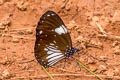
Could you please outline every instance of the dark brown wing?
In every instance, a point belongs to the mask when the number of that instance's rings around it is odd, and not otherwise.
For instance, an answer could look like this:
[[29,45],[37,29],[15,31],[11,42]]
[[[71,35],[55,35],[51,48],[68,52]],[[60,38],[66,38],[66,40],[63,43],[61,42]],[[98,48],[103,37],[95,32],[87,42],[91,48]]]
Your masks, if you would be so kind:
[[38,23],[36,30],[36,38],[34,50],[35,54],[35,56],[38,62],[45,67],[51,66],[55,64],[57,62],[64,58],[65,58],[65,53],[67,48],[70,48],[71,50],[72,44],[71,39],[69,34],[63,22],[60,18],[55,12],[51,11],[47,11],[40,19],[40,21]]

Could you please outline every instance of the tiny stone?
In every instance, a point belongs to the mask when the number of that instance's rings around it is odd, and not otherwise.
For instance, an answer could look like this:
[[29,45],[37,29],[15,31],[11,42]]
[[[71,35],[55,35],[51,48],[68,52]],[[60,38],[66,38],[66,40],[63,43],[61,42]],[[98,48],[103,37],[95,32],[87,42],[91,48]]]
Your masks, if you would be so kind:
[[112,45],[112,47],[115,47],[119,45],[120,43],[120,42],[116,41],[114,41]]
[[17,8],[22,11],[28,10],[27,9],[27,5],[23,2],[18,2],[17,4]]
[[104,61],[104,62],[108,60],[109,59],[105,56],[100,56],[99,59],[100,61]]
[[97,42],[93,40],[91,40],[89,45],[88,43],[88,46],[93,46],[101,49],[102,47],[103,49],[103,44],[99,42]]
[[21,31],[17,33],[21,35],[25,33],[23,32],[22,33]]
[[5,78],[9,78],[10,76],[10,74],[8,70],[4,70],[2,73],[2,76]]
[[16,53],[16,51],[12,51],[12,53]]
[[0,6],[4,4],[4,0],[0,0]]
[[119,55],[120,55],[120,46],[116,46],[114,49],[114,54]]
[[91,19],[95,22],[98,22],[99,21],[99,17],[95,16]]
[[69,11],[71,6],[70,5],[66,7],[66,10]]
[[15,43],[14,46],[17,46]]
[[62,0],[64,2],[67,0]]
[[6,48],[2,48],[2,50],[6,50]]
[[103,65],[100,65],[97,70],[96,72],[98,73],[105,72],[107,69],[107,67]]
[[120,70],[116,67],[115,66],[114,71],[115,75],[120,75]]
[[77,25],[73,19],[72,21],[70,21],[68,25],[68,29],[71,29],[77,26]]
[[106,76],[114,76],[114,70],[112,69],[108,69],[110,70],[107,70],[106,74],[108,75]]
[[29,29],[25,31],[29,34],[32,34],[34,32],[30,29]]
[[95,72],[97,69],[97,67],[95,66],[91,66],[89,67],[91,71]]
[[88,58],[88,64],[95,64],[96,63],[94,59],[92,58]]
[[1,22],[0,24],[0,30],[4,30],[5,28],[5,27]]
[[5,26],[10,26],[11,22],[9,18],[9,16],[5,16],[7,17],[4,19],[3,18],[2,24]]
[[69,11],[72,5],[72,2],[68,2],[68,3],[65,8],[68,12]]
[[13,40],[13,43],[19,43],[19,39],[15,38],[13,38],[12,42]]
[[60,6],[62,10],[63,9],[65,8],[65,4],[63,4]]

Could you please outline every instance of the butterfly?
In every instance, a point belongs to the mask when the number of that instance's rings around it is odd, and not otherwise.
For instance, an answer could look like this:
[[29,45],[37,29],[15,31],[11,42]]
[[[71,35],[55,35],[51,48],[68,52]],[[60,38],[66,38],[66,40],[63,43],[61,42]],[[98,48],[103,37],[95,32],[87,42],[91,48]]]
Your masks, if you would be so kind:
[[36,29],[36,39],[34,49],[35,58],[36,58],[39,64],[45,67],[49,67],[52,66],[61,60],[64,59],[68,58],[73,56],[74,53],[78,53],[79,50],[77,48],[73,48],[72,45],[72,43],[70,35],[65,25],[62,20],[55,12],[51,11],[48,11],[43,14],[38,22]]

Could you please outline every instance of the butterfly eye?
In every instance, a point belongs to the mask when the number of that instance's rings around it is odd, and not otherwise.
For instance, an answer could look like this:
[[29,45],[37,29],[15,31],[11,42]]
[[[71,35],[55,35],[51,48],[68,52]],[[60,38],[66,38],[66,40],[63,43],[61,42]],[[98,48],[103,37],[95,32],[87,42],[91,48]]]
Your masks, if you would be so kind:
[[53,65],[63,59],[69,57],[73,56],[73,54],[78,52],[78,49],[74,48],[72,48],[72,43],[70,35],[65,25],[61,19],[55,12],[51,11],[48,11],[44,14],[43,14],[39,21],[37,26],[36,29],[36,39],[34,49],[35,56],[37,60],[40,64],[41,65],[45,67],[48,67]]

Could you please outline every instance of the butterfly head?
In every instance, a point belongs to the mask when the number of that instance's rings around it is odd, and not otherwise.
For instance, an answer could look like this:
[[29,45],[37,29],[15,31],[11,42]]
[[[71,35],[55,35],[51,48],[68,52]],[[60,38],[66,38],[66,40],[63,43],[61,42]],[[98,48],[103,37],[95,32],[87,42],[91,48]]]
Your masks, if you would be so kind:
[[75,48],[70,48],[72,49],[67,49],[65,55],[67,58],[72,57],[72,56],[74,53],[78,53],[79,49]]
[[79,49],[75,48],[72,48],[72,49],[74,53],[78,53]]

